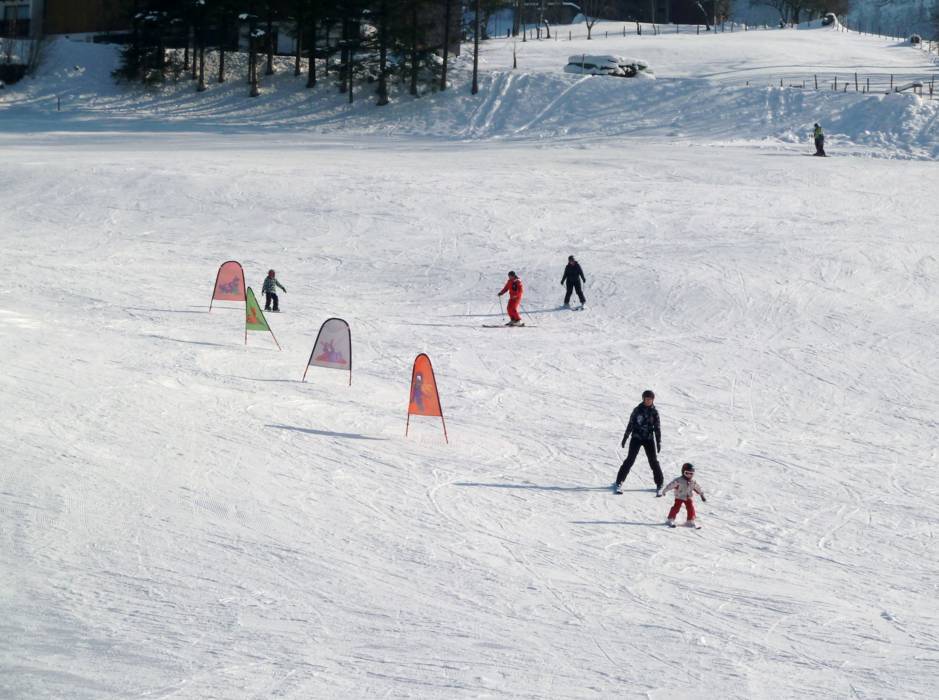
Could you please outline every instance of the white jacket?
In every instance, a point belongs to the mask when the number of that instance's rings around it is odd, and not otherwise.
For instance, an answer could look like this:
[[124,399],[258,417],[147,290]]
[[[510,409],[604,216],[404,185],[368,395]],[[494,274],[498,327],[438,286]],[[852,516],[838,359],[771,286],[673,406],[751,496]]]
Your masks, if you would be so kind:
[[699,493],[704,501],[704,493],[698,483],[694,479],[688,480],[683,476],[679,476],[667,484],[663,490],[663,496],[671,491],[675,491],[675,498],[679,500],[687,500],[693,498],[693,493]]

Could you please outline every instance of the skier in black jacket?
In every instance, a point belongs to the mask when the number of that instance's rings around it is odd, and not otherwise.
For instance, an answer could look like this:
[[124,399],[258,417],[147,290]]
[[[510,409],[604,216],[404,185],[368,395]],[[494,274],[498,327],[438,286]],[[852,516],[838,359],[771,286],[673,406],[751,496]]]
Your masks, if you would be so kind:
[[575,289],[582,306],[585,304],[585,297],[581,285],[581,280],[586,281],[582,270],[579,264],[575,259],[572,254],[568,259],[561,282],[562,285],[566,285],[566,295],[564,301],[564,306],[568,308],[573,291]]
[[627,457],[619,469],[614,486],[616,492],[621,494],[621,487],[635,461],[640,449],[644,449],[653,475],[656,487],[656,496],[661,496],[661,491],[664,481],[661,469],[657,457],[657,452],[661,450],[661,436],[659,415],[657,409],[653,406],[655,396],[653,390],[645,390],[642,395],[643,402],[635,407],[631,414],[621,445],[625,448],[627,439],[632,435],[628,450]]

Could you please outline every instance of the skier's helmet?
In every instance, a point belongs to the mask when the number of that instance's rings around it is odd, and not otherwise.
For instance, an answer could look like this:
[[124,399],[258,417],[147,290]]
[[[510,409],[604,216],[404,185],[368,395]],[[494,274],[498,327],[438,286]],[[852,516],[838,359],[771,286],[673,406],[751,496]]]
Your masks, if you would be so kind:
[[575,262],[575,259],[573,255],[569,255],[568,258],[569,262]]
[[682,466],[682,474],[685,475],[691,474],[692,476],[695,472],[695,468],[693,464],[689,463],[684,463]]
[[268,275],[270,276],[274,276],[276,274],[275,271],[276,270],[271,269],[268,271]]
[[815,123],[814,126],[815,128],[819,128],[819,123]]
[[651,389],[646,389],[648,390],[643,391],[642,396],[643,399],[649,398],[653,399],[655,398],[655,394],[654,393]]
[[513,277],[513,278],[517,276],[515,271],[509,271],[508,274],[509,277]]

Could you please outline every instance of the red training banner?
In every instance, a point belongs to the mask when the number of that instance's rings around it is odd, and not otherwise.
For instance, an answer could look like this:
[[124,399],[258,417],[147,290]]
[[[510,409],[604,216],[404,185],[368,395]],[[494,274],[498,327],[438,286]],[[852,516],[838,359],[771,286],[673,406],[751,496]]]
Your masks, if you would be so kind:
[[211,311],[214,300],[235,301],[246,302],[246,287],[243,269],[240,263],[236,261],[226,261],[220,267],[218,271],[209,310]]
[[349,326],[345,320],[337,318],[330,318],[323,323],[318,334],[306,368],[301,381],[305,381],[307,371],[310,366],[317,366],[349,371],[349,382],[351,386],[352,376],[352,365],[351,334]]
[[446,443],[448,438],[433,369],[429,357],[422,352],[415,359],[412,371],[412,376],[409,396],[408,415],[406,429],[406,437],[408,435],[410,415],[441,416]]

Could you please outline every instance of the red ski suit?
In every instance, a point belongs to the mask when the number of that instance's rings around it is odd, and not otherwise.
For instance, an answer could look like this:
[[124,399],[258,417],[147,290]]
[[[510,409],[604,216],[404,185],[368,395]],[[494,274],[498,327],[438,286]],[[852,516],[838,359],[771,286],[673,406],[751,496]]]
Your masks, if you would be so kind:
[[510,277],[498,295],[501,296],[507,292],[509,293],[509,301],[507,307],[507,311],[511,321],[521,321],[521,317],[519,313],[519,305],[524,292],[523,284],[520,278],[516,277],[512,278]]

